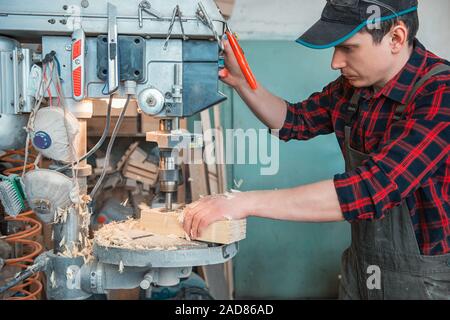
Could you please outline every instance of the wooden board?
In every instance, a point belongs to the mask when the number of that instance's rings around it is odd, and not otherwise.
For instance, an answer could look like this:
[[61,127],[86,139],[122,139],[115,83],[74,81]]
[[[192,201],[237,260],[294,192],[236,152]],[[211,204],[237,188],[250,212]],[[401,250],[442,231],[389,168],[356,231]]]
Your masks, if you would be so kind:
[[147,160],[148,155],[145,151],[138,147],[130,154],[129,159],[138,162],[143,162]]
[[135,174],[143,177],[153,181],[153,180],[156,181],[159,173],[143,170],[134,166],[126,165],[123,171],[124,176],[125,175],[128,173]]
[[[87,128],[89,137],[96,136],[101,136],[104,130],[105,126],[106,118],[104,117],[93,117],[87,120]],[[119,131],[118,136],[134,136],[139,134],[138,127],[137,119],[134,117],[125,117],[122,122],[121,127]],[[111,117],[111,122],[109,131],[108,136],[110,136],[118,120],[118,117]]]
[[209,187],[210,194],[219,194],[218,179],[218,173],[216,163],[214,145],[213,137],[211,127],[211,122],[209,110],[201,111],[201,118],[203,133],[205,148],[205,154],[207,162],[207,168]]
[[139,144],[139,142],[133,142],[135,143],[131,144],[125,153],[120,160],[117,165],[117,170],[119,170],[120,171],[125,163],[126,163],[128,159],[138,146]]
[[215,105],[213,109],[214,117],[214,125],[216,134],[215,141],[215,151],[218,174],[218,183],[219,193],[223,193],[227,192],[227,177],[225,161],[225,149],[224,142],[223,129],[221,125],[221,111],[219,105]]
[[157,165],[151,162],[147,161],[143,162],[139,162],[134,160],[130,158],[127,164],[127,166],[130,166],[138,168],[142,170],[149,171],[149,172],[158,173],[159,169]]
[[[107,107],[108,103],[107,99],[103,100],[97,100],[99,99],[93,101],[93,117],[106,117],[107,113]],[[113,99],[113,108],[111,108],[111,117],[118,117],[122,111],[122,108],[114,108],[114,106],[124,106],[126,99]],[[137,117],[138,114],[137,109],[137,104],[135,101],[131,100],[129,105],[125,113],[125,117]]]
[[150,179],[139,175],[131,172],[126,172],[122,174],[127,178],[147,184],[152,186],[154,185],[156,180]]
[[194,202],[198,200],[203,196],[205,196],[209,194],[208,188],[208,184],[206,178],[206,171],[205,164],[203,163],[201,164],[189,164],[189,179],[191,194],[191,201]]
[[158,131],[159,129],[160,120],[157,118],[146,115],[142,113],[141,116],[141,131],[146,133],[147,132]]
[[[146,230],[156,234],[165,235],[175,235],[181,237],[185,237],[185,232],[179,219],[180,213],[181,215],[183,211],[161,212],[165,209],[159,208],[161,209],[147,209],[141,211],[141,216],[140,223],[145,225]],[[206,228],[198,239],[195,240],[221,244],[228,244],[242,240],[246,237],[246,219],[236,220],[219,221],[212,224]]]

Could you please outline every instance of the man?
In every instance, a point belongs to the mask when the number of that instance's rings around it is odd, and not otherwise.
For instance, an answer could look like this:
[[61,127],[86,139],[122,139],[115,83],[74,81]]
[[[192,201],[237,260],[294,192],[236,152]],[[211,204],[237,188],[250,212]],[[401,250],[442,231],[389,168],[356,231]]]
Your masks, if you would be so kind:
[[[292,104],[273,95],[261,86],[255,92],[249,88],[230,50],[229,43],[225,41],[225,62],[230,74],[223,81],[235,89],[258,118],[272,130],[279,129],[279,138],[286,141],[291,139],[306,140],[319,135],[335,132],[346,161],[346,172],[337,175],[331,180],[284,190],[236,193],[232,199],[215,196],[203,199],[188,207],[183,228],[195,238],[209,223],[229,217],[236,219],[252,216],[304,222],[329,222],[347,220],[352,226],[352,245],[343,255],[340,299],[450,299],[450,73],[449,62],[427,51],[415,37],[418,29],[417,0],[328,0],[320,20],[297,41],[312,48],[324,48],[335,47],[331,68],[341,71],[341,76],[318,93],[300,103]],[[381,284],[370,285],[368,270],[380,270]]]

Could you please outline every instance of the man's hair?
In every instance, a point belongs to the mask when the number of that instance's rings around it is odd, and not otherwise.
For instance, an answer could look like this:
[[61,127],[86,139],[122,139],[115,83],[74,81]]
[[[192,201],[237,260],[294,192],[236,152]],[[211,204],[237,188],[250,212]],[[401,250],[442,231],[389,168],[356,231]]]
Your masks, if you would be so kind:
[[371,29],[367,26],[363,30],[368,33],[372,35],[373,41],[377,44],[381,43],[382,39],[390,32],[392,28],[398,24],[401,20],[405,24],[408,30],[408,37],[407,41],[410,46],[412,45],[415,38],[419,29],[419,20],[417,10],[415,11],[399,17],[396,19],[391,19],[380,23],[380,28],[375,28]]

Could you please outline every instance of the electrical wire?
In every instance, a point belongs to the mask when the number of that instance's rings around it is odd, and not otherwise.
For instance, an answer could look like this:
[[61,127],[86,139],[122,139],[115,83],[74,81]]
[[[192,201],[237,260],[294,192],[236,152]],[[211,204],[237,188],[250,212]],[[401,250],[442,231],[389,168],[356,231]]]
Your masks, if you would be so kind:
[[131,94],[127,95],[127,99],[116,124],[112,133],[110,140],[108,144],[105,158],[104,162],[104,166],[100,177],[92,190],[90,194],[90,198],[93,199],[101,185],[106,174],[107,164],[108,166],[110,156],[114,142],[119,130],[122,123],[131,98]]
[[[46,75],[47,63],[43,63],[43,74],[39,83],[38,89],[36,90],[35,97],[35,103],[32,108],[30,114],[28,122],[26,128],[27,133],[25,151],[24,162],[22,174],[22,178],[25,175],[28,158],[28,153],[30,142],[30,137],[31,133],[34,129],[34,122],[36,114],[41,105],[44,98],[46,92],[50,86],[52,82],[52,77],[50,77],[47,82]],[[53,72],[53,67],[50,65],[50,71]]]
[[[101,137],[94,147],[88,152],[79,159],[78,158],[78,162],[80,162],[88,158],[94,154],[103,144],[106,139],[107,136],[110,128],[111,118],[111,114],[113,97],[111,94],[109,101],[107,109],[106,122],[104,130]],[[64,166],[57,169],[56,170],[56,171],[61,172],[70,168],[70,166],[76,164],[74,163],[70,164],[68,164]]]

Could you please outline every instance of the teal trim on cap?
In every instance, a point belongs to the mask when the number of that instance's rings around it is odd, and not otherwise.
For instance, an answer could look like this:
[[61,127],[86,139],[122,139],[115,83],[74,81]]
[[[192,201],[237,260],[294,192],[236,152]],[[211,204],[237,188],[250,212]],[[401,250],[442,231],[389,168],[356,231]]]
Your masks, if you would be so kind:
[[419,8],[416,6],[405,10],[404,10],[396,14],[391,15],[371,20],[367,20],[358,26],[351,32],[345,36],[329,44],[323,45],[315,45],[304,41],[299,38],[296,42],[307,47],[314,49],[326,49],[334,47],[347,40],[354,36],[354,35],[360,31],[370,23],[384,22],[385,21],[396,18],[403,15],[410,13],[417,10]]

